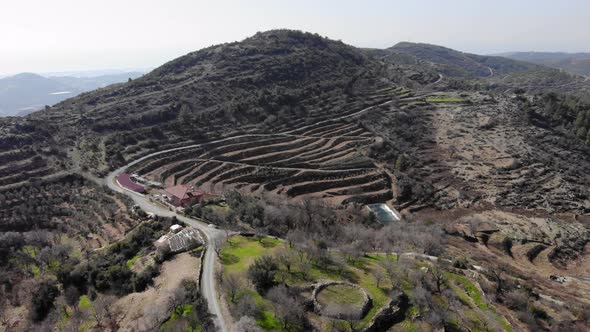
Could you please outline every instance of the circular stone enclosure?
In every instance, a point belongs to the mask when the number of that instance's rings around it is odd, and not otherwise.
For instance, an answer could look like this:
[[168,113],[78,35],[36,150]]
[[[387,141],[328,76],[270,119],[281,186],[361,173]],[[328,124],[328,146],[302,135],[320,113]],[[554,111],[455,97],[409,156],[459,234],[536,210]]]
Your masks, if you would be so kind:
[[317,288],[314,293],[316,309],[317,313],[323,316],[339,319],[362,319],[370,309],[372,305],[371,297],[359,286],[352,284],[340,282],[335,282],[321,285]]

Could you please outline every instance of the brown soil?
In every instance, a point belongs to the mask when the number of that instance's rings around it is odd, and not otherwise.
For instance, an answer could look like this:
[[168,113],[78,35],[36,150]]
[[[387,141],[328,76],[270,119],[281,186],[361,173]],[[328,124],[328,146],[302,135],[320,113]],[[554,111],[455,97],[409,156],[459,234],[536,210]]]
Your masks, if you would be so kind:
[[[182,280],[187,279],[198,281],[198,275],[200,260],[196,257],[191,256],[189,253],[183,253],[174,257],[174,259],[166,262],[162,265],[160,274],[154,281],[154,285],[143,292],[130,294],[118,300],[117,305],[126,310],[126,316],[121,325],[121,331],[144,330],[154,320],[164,320],[170,312],[155,310],[152,309],[162,307],[168,308],[169,305],[168,300],[172,292],[180,286]],[[161,314],[164,313],[161,317],[153,317],[155,313]]]

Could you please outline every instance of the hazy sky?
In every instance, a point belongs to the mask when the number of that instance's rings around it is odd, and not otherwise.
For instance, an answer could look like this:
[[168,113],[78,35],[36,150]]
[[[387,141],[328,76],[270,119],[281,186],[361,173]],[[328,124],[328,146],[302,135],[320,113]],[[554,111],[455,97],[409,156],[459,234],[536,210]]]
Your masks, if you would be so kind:
[[154,67],[188,52],[219,43],[240,40],[257,32],[275,28],[289,28],[315,32],[360,47],[388,47],[400,41],[427,42],[476,53],[490,53],[508,51],[590,51],[590,0],[382,0],[296,0],[201,1],[193,0],[0,0],[0,74],[115,68],[131,68]]

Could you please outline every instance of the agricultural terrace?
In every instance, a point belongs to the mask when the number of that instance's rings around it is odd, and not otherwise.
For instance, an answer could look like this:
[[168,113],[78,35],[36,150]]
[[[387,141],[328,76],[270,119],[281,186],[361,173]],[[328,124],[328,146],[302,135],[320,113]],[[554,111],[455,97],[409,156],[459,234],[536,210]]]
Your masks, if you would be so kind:
[[276,132],[270,133],[249,132],[219,141],[214,141],[192,148],[163,153],[136,164],[129,171],[149,179],[163,183],[165,187],[184,184],[210,192],[222,192],[229,189],[238,189],[245,192],[265,192],[297,200],[312,198],[321,198],[336,204],[383,202],[393,198],[390,176],[375,165],[367,155],[368,147],[375,142],[375,135],[348,117],[369,112],[385,112],[392,111],[412,102],[413,95],[409,91],[396,87],[384,87],[376,91],[366,93],[372,97],[362,102],[351,100],[349,104],[336,106],[327,101],[324,107],[313,111],[305,119],[296,117],[275,128]]
[[[373,254],[358,258],[348,257],[341,253],[323,249],[321,244],[290,248],[286,242],[272,238],[233,236],[228,241],[220,253],[223,269],[222,282],[223,292],[236,322],[243,316],[254,317],[259,326],[266,330],[288,330],[308,323],[320,330],[329,330],[335,327],[344,331],[358,330],[369,327],[380,310],[388,306],[401,289],[409,298],[409,302],[403,310],[403,320],[393,327],[397,330],[415,330],[427,323],[417,319],[433,310],[427,301],[432,301],[441,307],[448,307],[450,302],[457,306],[452,312],[461,312],[453,317],[453,323],[459,326],[485,327],[492,323],[507,331],[511,331],[510,325],[485,298],[475,282],[462,275],[460,271],[440,273],[442,292],[427,300],[424,289],[439,271],[429,263],[411,259],[398,259],[397,255]],[[348,305],[355,313],[364,304],[363,289],[373,302],[364,316],[353,318],[341,314],[342,319],[314,312],[309,306],[314,286],[331,280],[344,282],[343,284],[331,285],[318,291],[316,300],[325,308],[342,310],[349,314]],[[265,271],[272,275],[272,283],[263,290],[251,276],[254,269],[266,266]],[[305,319],[297,319],[298,315],[302,315]]]

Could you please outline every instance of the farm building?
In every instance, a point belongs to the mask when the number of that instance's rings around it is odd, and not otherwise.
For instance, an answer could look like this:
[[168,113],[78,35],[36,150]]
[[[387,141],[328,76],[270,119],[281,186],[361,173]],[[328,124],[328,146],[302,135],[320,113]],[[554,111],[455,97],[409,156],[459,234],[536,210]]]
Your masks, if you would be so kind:
[[184,206],[191,202],[198,203],[203,195],[203,193],[192,189],[186,185],[181,184],[176,186],[170,187],[165,189],[166,196],[167,196],[170,203],[175,206]]
[[123,173],[118,176],[117,177],[116,179],[119,185],[125,188],[142,194],[146,192],[145,188],[144,186],[137,183],[132,180],[130,175],[126,173]]
[[175,233],[173,229],[168,233],[159,238],[155,243],[156,248],[169,248],[171,252],[176,253],[194,248],[205,243],[200,233],[196,230],[192,228],[185,228]]
[[392,222],[401,220],[401,215],[395,210],[391,208],[385,204],[379,203],[381,204],[373,204],[367,205],[368,210],[373,214],[374,214],[377,220],[378,221],[383,224],[387,224]]

